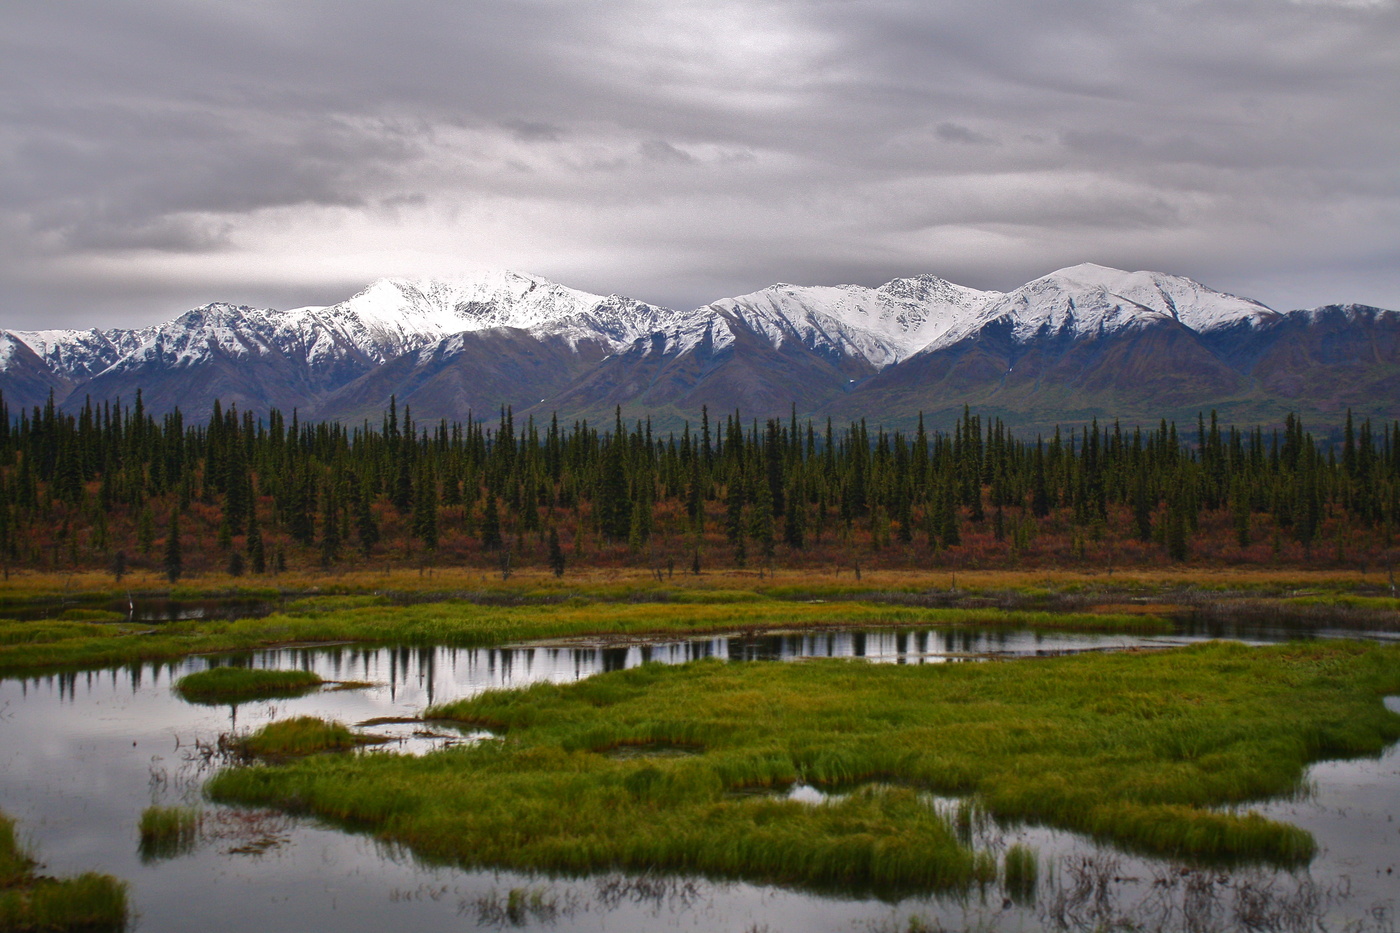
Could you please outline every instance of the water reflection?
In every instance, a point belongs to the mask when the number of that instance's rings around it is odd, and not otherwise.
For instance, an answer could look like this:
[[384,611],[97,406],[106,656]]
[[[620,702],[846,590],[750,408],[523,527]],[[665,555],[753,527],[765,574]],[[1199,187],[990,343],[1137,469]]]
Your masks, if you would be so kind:
[[[1033,827],[1003,828],[994,846],[1027,845],[1036,850],[1046,873],[1039,905],[1006,904],[996,890],[960,899],[912,899],[896,905],[694,879],[667,882],[621,877],[557,880],[498,872],[470,872],[419,864],[411,855],[362,837],[271,814],[200,804],[199,787],[218,760],[216,738],[231,728],[249,730],[287,716],[312,715],[365,725],[365,730],[395,736],[395,748],[417,752],[449,742],[488,740],[484,732],[462,736],[417,719],[425,707],[493,689],[543,682],[564,683],[649,662],[675,664],[710,658],[731,662],[859,657],[873,663],[923,664],[1173,645],[1224,634],[1210,626],[1167,636],[1089,635],[998,630],[828,631],[645,641],[592,640],[490,649],[344,646],[278,649],[0,681],[0,806],[18,819],[54,875],[100,869],[130,880],[142,932],[172,930],[334,929],[340,931],[498,927],[515,902],[528,905],[518,916],[523,925],[620,931],[655,929],[904,930],[913,915],[950,929],[1058,929],[1075,916],[1080,876],[1112,864],[1114,919],[1146,923],[1146,916],[1129,915],[1171,866],[1127,858],[1067,834]],[[1395,906],[1394,872],[1400,871],[1400,760],[1394,748],[1379,760],[1320,764],[1310,774],[1317,791],[1311,799],[1266,805],[1268,814],[1304,825],[1317,836],[1323,853],[1304,874],[1236,874],[1231,884],[1271,885],[1280,892],[1348,889],[1349,899],[1326,907],[1327,926],[1374,930]],[[327,680],[370,682],[370,688],[322,691],[300,698],[209,709],[180,702],[170,688],[183,674],[225,664],[314,671]],[[187,855],[152,863],[141,861],[135,826],[145,806],[183,803],[205,806],[207,841]],[[1232,914],[1222,913],[1201,929],[1230,929]],[[825,799],[814,787],[789,790],[794,799]],[[1246,640],[1260,642],[1283,637],[1254,626]],[[686,897],[665,894],[680,884]]]

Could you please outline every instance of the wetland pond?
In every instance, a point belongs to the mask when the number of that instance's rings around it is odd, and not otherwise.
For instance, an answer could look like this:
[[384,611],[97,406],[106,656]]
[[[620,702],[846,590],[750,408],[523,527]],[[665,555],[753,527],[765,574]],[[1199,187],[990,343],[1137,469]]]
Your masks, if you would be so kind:
[[[309,715],[355,723],[395,741],[363,754],[418,753],[478,737],[415,719],[425,707],[501,687],[574,680],[647,662],[679,663],[712,656],[737,662],[835,656],[908,664],[1164,647],[1224,636],[1256,644],[1327,633],[1188,624],[1171,635],[1036,633],[1009,630],[839,631],[643,641],[570,641],[492,649],[329,647],[270,650],[0,681],[0,803],[50,874],[103,871],[129,881],[135,931],[349,931],[490,929],[790,931],[1021,930],[1394,930],[1400,898],[1400,753],[1394,745],[1381,758],[1316,764],[1308,773],[1308,794],[1252,808],[1313,832],[1319,853],[1310,866],[1295,873],[1264,868],[1202,869],[1126,854],[1063,831],[976,823],[977,844],[999,852],[1019,843],[1035,850],[1039,880],[1033,892],[1007,892],[994,885],[965,895],[884,900],[697,878],[605,874],[564,878],[424,864],[405,851],[309,819],[202,802],[199,788],[221,761],[213,751],[221,733],[252,730],[275,719]],[[313,671],[327,680],[371,684],[231,707],[190,705],[175,696],[170,685],[186,674],[225,664]],[[177,855],[143,858],[137,839],[141,812],[152,805],[199,805],[205,814],[195,844]],[[815,788],[798,785],[785,793],[817,807],[827,798]],[[957,802],[929,798],[929,805],[952,810]],[[1391,639],[1394,633],[1348,633]]]

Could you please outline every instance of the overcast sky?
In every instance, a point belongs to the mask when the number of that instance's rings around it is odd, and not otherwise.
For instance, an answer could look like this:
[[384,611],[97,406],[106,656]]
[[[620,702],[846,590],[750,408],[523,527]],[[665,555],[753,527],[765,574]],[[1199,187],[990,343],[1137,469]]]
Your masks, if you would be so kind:
[[533,272],[579,288],[687,308],[777,282],[874,284],[927,271],[962,284],[1003,290],[1078,261],[1183,274],[1283,309],[1354,300],[1400,309],[1400,0],[997,0],[881,2],[409,0],[192,3],[187,0],[25,0],[0,7],[0,327],[145,325],[216,299],[280,308],[342,300],[377,277],[460,273],[487,266]]

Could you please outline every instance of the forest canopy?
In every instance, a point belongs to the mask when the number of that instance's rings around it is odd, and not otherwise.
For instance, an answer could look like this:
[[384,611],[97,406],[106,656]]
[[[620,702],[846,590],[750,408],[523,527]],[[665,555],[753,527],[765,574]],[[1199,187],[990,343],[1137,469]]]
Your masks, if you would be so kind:
[[139,393],[131,404],[89,402],[75,415],[49,404],[11,414],[0,397],[0,563],[10,569],[161,569],[173,580],[193,572],[274,573],[290,567],[331,569],[401,564],[515,567],[642,566],[660,573],[726,567],[1134,566],[1167,561],[1294,565],[1391,565],[1400,510],[1400,425],[1354,424],[1349,413],[1340,437],[1316,438],[1291,414],[1277,429],[1223,427],[1212,412],[1185,429],[1165,421],[1148,428],[1091,423],[1018,438],[999,421],[965,411],[951,432],[887,431],[862,421],[838,427],[790,418],[759,422],[734,411],[661,436],[646,422],[518,424],[508,409],[493,419],[421,424],[393,401],[378,424],[307,423],[274,409],[261,416],[216,404],[208,423],[187,424],[178,410],[157,419],[144,410]]

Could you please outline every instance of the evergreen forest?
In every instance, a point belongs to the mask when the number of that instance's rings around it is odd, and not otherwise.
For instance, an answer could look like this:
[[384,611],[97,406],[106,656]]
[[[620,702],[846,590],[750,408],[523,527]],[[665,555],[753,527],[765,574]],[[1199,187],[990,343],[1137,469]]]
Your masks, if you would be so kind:
[[732,411],[660,436],[648,423],[517,423],[508,409],[487,420],[422,424],[392,402],[379,424],[305,423],[274,409],[263,416],[215,405],[208,423],[188,424],[178,411],[156,418],[144,410],[139,392],[131,404],[90,402],[74,415],[49,404],[11,414],[0,397],[0,563],[5,571],[161,571],[173,582],[192,573],[264,574],[456,566],[509,575],[527,567],[563,575],[587,567],[641,567],[659,576],[727,569],[816,568],[859,575],[861,568],[1151,567],[1161,565],[1386,568],[1394,563],[1400,516],[1400,424],[1346,423],[1337,434],[1315,438],[1295,416],[1273,429],[1226,427],[1204,412],[1193,426],[1074,425],[1035,437],[1016,437],[1000,422],[966,410],[951,432],[891,432],[872,425],[773,419],[761,424]]

